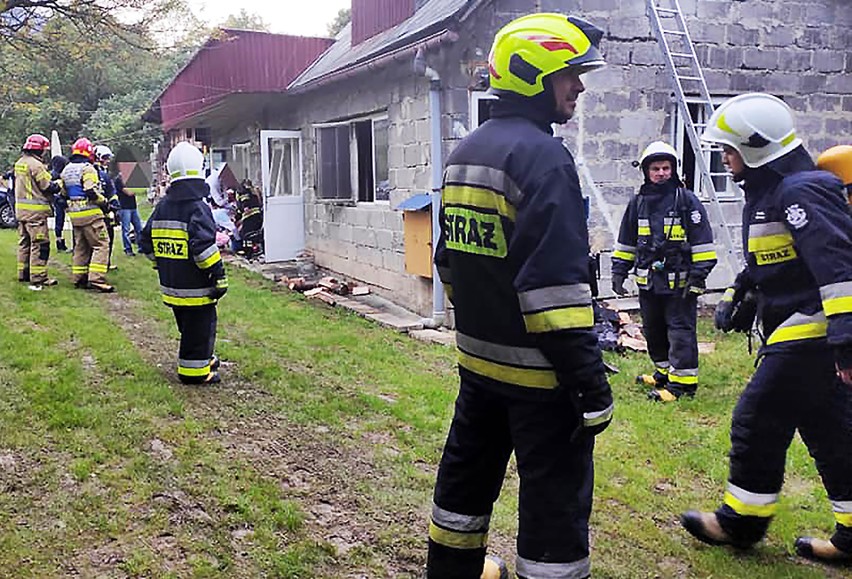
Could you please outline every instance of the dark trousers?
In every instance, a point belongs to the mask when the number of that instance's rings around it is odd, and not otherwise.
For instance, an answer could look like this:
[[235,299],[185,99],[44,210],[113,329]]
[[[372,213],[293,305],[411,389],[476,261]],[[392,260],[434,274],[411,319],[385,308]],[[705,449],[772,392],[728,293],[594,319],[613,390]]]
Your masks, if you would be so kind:
[[[771,353],[765,356],[737,403],[732,419],[729,486],[724,505],[716,512],[721,526],[730,535],[746,542],[756,542],[763,537],[773,516],[778,494],[782,488],[787,450],[797,429],[814,460],[836,514],[843,518],[844,508],[848,524],[852,507],[852,389],[836,378],[832,350],[824,344],[797,351]],[[838,548],[852,554],[852,526],[838,524],[832,540]],[[764,503],[755,507],[751,503]]]
[[216,304],[193,307],[172,307],[181,337],[179,350],[178,373],[179,379],[185,383],[203,383],[211,371],[210,363],[213,356],[216,335],[217,317]]
[[429,579],[479,579],[484,564],[485,544],[492,508],[500,492],[510,455],[514,449],[520,480],[518,550],[518,576],[523,577],[522,568],[536,565],[570,567],[580,570],[576,577],[588,575],[589,560],[588,524],[592,503],[594,438],[583,436],[571,439],[578,425],[578,412],[565,390],[549,401],[524,401],[500,395],[462,380],[454,415],[439,468],[434,496],[427,565]]
[[62,238],[64,228],[66,212],[64,204],[58,202],[53,205],[55,222],[54,225],[54,231],[56,238]]
[[643,328],[648,347],[649,355],[656,368],[668,368],[669,389],[684,392],[693,392],[697,389],[698,366],[698,351],[696,327],[697,321],[697,296],[689,296],[684,298],[677,294],[657,294],[652,291],[640,290],[639,297]]

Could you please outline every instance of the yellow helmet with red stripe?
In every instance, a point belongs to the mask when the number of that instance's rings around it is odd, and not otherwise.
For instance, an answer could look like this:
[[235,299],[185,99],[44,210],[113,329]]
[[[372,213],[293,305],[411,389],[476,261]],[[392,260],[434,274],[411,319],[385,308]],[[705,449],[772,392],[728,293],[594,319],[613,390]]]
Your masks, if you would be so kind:
[[556,13],[538,13],[521,17],[504,26],[496,35],[489,57],[489,64],[491,88],[498,91],[505,91],[529,97],[542,93],[545,89],[543,79],[550,74],[569,67],[576,68],[580,74],[605,66],[605,61],[598,48],[604,31],[581,19]]
[[829,148],[817,157],[817,166],[821,169],[832,173],[838,176],[845,185],[852,185],[852,145],[840,145]]

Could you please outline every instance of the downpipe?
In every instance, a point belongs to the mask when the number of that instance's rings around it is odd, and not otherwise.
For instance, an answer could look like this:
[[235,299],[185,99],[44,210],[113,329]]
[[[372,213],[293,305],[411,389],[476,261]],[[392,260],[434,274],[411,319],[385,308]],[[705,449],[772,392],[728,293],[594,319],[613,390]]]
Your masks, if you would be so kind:
[[429,78],[429,96],[431,140],[430,146],[431,154],[431,205],[433,252],[432,302],[433,310],[430,318],[424,318],[420,320],[424,328],[436,329],[444,325],[446,318],[444,290],[434,262],[434,253],[440,233],[439,211],[441,204],[441,192],[443,168],[442,155],[441,108],[440,95],[441,89],[440,76],[436,71],[427,65],[423,48],[417,50],[414,60],[414,72]]

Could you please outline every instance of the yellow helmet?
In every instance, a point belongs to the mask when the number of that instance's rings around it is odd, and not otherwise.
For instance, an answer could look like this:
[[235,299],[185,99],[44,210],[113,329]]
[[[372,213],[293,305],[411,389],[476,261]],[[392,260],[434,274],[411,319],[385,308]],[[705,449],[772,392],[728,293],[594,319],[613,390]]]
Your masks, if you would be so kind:
[[817,166],[821,169],[832,173],[838,176],[845,185],[852,185],[852,145],[840,145],[829,148],[817,157]]
[[537,13],[521,17],[504,26],[496,35],[489,57],[490,82],[492,89],[514,93],[528,97],[544,92],[543,78],[567,67],[578,68],[580,74],[605,66],[605,61],[598,48],[604,31],[581,19],[556,13]]

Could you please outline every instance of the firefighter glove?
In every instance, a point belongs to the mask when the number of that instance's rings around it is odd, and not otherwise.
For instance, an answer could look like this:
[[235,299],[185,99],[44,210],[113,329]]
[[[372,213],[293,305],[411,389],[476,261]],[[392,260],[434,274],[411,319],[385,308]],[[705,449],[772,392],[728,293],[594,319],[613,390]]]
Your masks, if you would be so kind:
[[611,389],[605,375],[601,375],[591,384],[584,389],[580,389],[577,394],[577,404],[582,415],[580,419],[580,425],[571,438],[575,439],[579,436],[596,436],[605,430],[609,425],[613,417],[614,405]]
[[614,293],[620,296],[623,296],[627,294],[627,290],[623,287],[626,280],[626,276],[620,274],[612,273],[612,289]]
[[757,313],[757,294],[751,290],[740,292],[732,288],[728,288],[716,308],[714,322],[716,328],[724,332],[734,331],[747,332],[751,330]]
[[222,277],[215,280],[215,286],[212,290],[210,295],[214,299],[220,299],[227,293],[228,289],[228,281],[227,277]]
[[704,293],[705,289],[705,284],[704,280],[692,280],[687,282],[687,285],[683,288],[682,293],[683,298],[691,297],[695,296],[696,297]]

